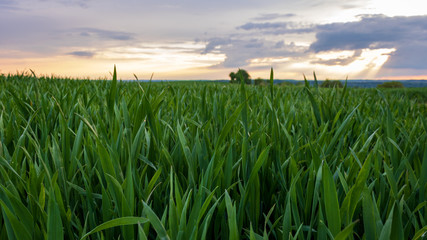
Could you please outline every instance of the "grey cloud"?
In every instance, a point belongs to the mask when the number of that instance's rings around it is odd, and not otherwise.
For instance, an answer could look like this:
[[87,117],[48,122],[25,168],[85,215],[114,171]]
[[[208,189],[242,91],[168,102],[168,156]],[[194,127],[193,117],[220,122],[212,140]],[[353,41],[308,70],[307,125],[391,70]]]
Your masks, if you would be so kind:
[[389,68],[408,69],[423,69],[427,72],[427,66],[426,61],[427,57],[427,42],[415,42],[408,44],[403,44],[398,47],[396,51],[391,54],[389,59],[383,67]]
[[54,3],[58,3],[67,6],[77,6],[83,8],[88,8],[88,2],[89,4],[90,0],[56,0],[39,0],[39,2],[45,2],[49,1]]
[[285,42],[283,41],[279,41],[275,43],[277,44],[274,45],[274,48],[281,48],[285,46]]
[[236,28],[238,29],[242,29],[247,31],[256,30],[260,31],[265,34],[277,35],[288,34],[300,34],[313,32],[315,30],[314,26],[304,26],[300,24],[292,22],[272,22],[256,23],[250,22],[245,24],[238,27]]
[[264,43],[256,39],[251,39],[251,40],[243,46],[246,48],[259,48],[263,47]]
[[396,52],[390,55],[390,58],[384,67],[395,68],[427,69],[424,58],[427,54],[427,15],[422,16],[400,17],[387,17],[383,15],[363,15],[360,21],[343,23],[335,23],[317,26],[316,41],[311,44],[310,50],[316,52],[335,50],[354,50],[368,48],[372,49],[387,48],[396,48]]
[[266,21],[275,20],[281,18],[290,18],[296,16],[296,14],[290,13],[284,14],[274,13],[270,13],[268,14],[262,14],[258,17],[253,18],[253,20],[258,21]]
[[69,5],[76,5],[82,8],[88,8],[88,2],[90,1],[86,0],[64,0],[60,1],[62,4]]
[[317,26],[316,41],[310,45],[310,49],[316,52],[332,50],[347,50],[369,48],[370,45],[379,43],[381,40],[386,41],[391,41],[396,37],[396,33],[391,31],[384,31],[383,25],[378,20],[379,18],[383,18],[383,16],[377,17],[368,17],[359,22],[335,23]]
[[205,48],[202,52],[202,54],[206,54],[213,51],[216,48],[221,46],[225,46],[232,43],[231,39],[223,38],[213,38],[209,40]]
[[360,6],[353,4],[345,4],[341,5],[341,8],[344,9],[350,9],[357,8]]
[[311,44],[310,49],[316,52],[332,50],[349,50],[367,48],[376,48],[397,46],[404,42],[412,41],[427,40],[427,16],[403,17],[388,17],[381,15],[376,15],[372,16],[363,16],[361,21],[342,23],[335,23],[317,26],[317,32],[316,36],[317,40]]
[[0,51],[3,49],[40,54],[47,56],[54,54],[61,54],[64,52],[60,49],[72,48],[70,49],[86,49],[96,47],[98,48],[106,45],[121,44],[125,41],[133,41],[135,34],[121,31],[106,30],[95,28],[76,28],[63,19],[57,19],[53,20],[50,16],[38,16],[21,11],[16,13],[11,11],[7,12],[0,12],[0,32],[8,33],[4,36],[0,37]]
[[18,10],[22,9],[18,6],[18,5],[16,1],[10,0],[0,0],[0,11]]
[[261,23],[255,23],[249,22],[251,23],[247,23],[237,28],[240,29],[248,30],[259,29],[272,29],[283,28],[287,28],[288,24],[285,22],[277,22],[273,23],[269,22]]
[[76,30],[80,32],[80,36],[85,37],[89,37],[94,36],[103,39],[116,40],[125,41],[134,39],[134,34],[126,32],[116,31],[105,30],[101,29],[91,28],[82,28]]
[[63,4],[68,6],[72,5],[71,6],[75,5],[73,6],[78,6],[82,8],[87,8],[89,7],[88,2],[90,1],[83,1],[85,0],[79,1],[65,0],[60,2]]
[[293,43],[286,44],[284,41],[276,42],[260,38],[247,39],[240,37],[236,37],[232,38],[214,38],[208,41],[206,47],[202,53],[206,54],[215,50],[216,49],[227,56],[226,57],[225,61],[216,67],[224,67],[231,68],[247,66],[250,62],[251,59],[258,58],[283,57],[295,57],[302,56],[306,50],[306,48],[298,47]]
[[94,56],[95,54],[94,52],[88,51],[74,51],[69,53],[66,55],[71,55],[79,57],[83,57],[90,58]]
[[1,7],[6,6],[15,5],[16,3],[15,1],[11,0],[0,0],[0,5]]

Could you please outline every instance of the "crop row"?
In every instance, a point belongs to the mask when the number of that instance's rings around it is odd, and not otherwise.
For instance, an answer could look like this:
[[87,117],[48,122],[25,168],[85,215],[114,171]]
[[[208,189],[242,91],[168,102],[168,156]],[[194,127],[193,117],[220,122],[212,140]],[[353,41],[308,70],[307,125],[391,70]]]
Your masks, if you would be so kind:
[[374,89],[323,89],[316,87],[285,88],[271,85],[261,87],[215,83],[146,83],[117,81],[115,73],[112,81],[84,81],[17,74],[0,77],[0,239],[265,239],[420,239],[427,234],[427,105],[422,100],[427,94],[427,89],[382,91]]

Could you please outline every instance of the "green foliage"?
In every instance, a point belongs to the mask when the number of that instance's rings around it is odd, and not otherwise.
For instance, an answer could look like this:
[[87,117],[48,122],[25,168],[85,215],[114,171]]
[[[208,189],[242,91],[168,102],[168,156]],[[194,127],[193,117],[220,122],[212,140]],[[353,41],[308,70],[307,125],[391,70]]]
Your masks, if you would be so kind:
[[338,80],[332,80],[326,79],[320,86],[320,87],[325,88],[343,88],[343,84]]
[[257,85],[268,85],[268,81],[264,79],[260,78],[256,78],[255,80],[254,78],[254,84]]
[[230,83],[241,83],[242,79],[246,84],[251,84],[251,78],[247,71],[242,69],[238,69],[238,71],[236,73],[232,72],[229,74],[230,79]]
[[290,88],[273,85],[274,74],[271,70],[268,88],[231,84],[191,83],[146,83],[117,81],[117,73],[113,74],[114,81],[93,81],[37,77],[33,74],[1,75],[0,83],[0,239],[394,239],[422,239],[426,235],[427,211],[427,111],[425,103],[426,89],[380,89],[320,88],[316,85]]
[[377,88],[404,88],[404,87],[403,83],[402,83],[398,81],[391,81],[389,82],[385,82],[381,84],[379,84],[378,83]]

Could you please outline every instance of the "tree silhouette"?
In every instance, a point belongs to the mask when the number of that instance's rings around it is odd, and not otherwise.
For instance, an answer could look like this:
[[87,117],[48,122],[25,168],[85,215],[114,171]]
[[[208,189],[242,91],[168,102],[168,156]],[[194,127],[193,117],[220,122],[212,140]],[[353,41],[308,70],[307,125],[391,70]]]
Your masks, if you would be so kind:
[[230,79],[230,83],[240,83],[242,78],[246,84],[251,84],[251,78],[247,71],[242,69],[239,69],[236,73],[232,72],[229,75]]
[[343,87],[342,83],[338,80],[332,80],[326,79],[320,86],[320,87],[327,88],[343,88]]
[[235,83],[236,81],[236,74],[233,72],[232,72],[229,74],[230,80],[231,78],[230,83]]

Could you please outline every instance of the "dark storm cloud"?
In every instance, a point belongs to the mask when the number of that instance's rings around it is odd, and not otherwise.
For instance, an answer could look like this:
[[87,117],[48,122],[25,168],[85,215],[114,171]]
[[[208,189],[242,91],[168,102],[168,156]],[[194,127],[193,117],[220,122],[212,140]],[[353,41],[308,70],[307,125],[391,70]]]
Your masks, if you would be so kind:
[[88,51],[74,51],[69,53],[66,55],[71,55],[79,57],[83,57],[90,58],[94,56],[95,54],[94,52]]
[[383,15],[364,15],[360,21],[343,23],[335,23],[317,26],[316,41],[311,44],[310,49],[315,52],[334,50],[354,50],[367,48],[371,49],[388,48],[395,48],[396,50],[390,57],[389,61],[385,65],[385,67],[392,68],[400,68],[427,69],[425,62],[427,54],[427,15],[422,16],[400,17],[387,17]]

